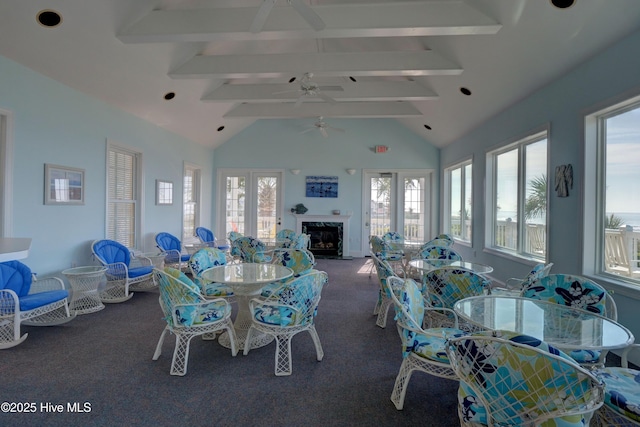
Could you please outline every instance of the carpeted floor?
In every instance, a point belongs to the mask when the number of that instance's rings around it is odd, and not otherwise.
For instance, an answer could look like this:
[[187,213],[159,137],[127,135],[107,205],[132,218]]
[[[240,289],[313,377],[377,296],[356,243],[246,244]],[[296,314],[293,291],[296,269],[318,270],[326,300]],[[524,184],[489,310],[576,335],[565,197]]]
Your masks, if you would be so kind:
[[[0,425],[77,426],[274,426],[453,426],[459,426],[456,409],[457,382],[437,378],[419,372],[414,374],[409,385],[403,411],[397,411],[389,399],[401,361],[400,341],[390,312],[386,330],[377,327],[372,313],[377,296],[377,276],[370,277],[364,259],[344,260],[320,260],[317,268],[329,273],[329,283],[323,292],[316,323],[325,354],[323,362],[317,362],[312,341],[307,332],[293,337],[293,375],[278,378],[274,374],[275,343],[235,358],[215,341],[192,340],[187,375],[183,377],[170,376],[169,372],[175,337],[167,337],[159,361],[150,360],[163,327],[157,292],[138,293],[126,303],[109,305],[100,312],[79,316],[68,324],[56,327],[22,327],[30,335],[23,344],[0,352],[1,402],[15,402],[12,409],[29,409],[33,413],[4,413],[0,413]],[[69,412],[74,403],[86,412]]]

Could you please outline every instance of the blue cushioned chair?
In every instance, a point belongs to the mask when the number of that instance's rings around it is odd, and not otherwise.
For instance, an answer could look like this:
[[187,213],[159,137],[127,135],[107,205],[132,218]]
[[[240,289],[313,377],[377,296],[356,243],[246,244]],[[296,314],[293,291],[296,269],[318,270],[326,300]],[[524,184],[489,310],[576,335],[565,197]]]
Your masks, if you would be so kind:
[[188,260],[190,259],[190,255],[185,251],[180,240],[171,234],[166,232],[156,233],[155,240],[158,248],[162,251],[166,253],[165,261],[165,265],[174,268],[176,268],[184,272],[188,271]]
[[508,426],[581,427],[588,424],[593,414],[603,403],[603,385],[594,373],[583,368],[561,351],[533,337],[505,331],[486,331],[467,336],[448,339],[446,350],[451,366],[460,381],[458,396],[458,411],[461,426]]
[[640,344],[635,344],[628,347],[623,351],[621,359],[621,367],[608,367],[595,371],[596,375],[604,382],[605,388],[605,393],[604,404],[598,412],[598,416],[601,426],[640,426],[640,371],[628,367],[628,353],[632,350],[640,350]]
[[545,276],[549,275],[550,271],[553,266],[553,263],[543,264],[545,263],[537,263],[524,278],[509,278],[504,282],[504,287],[492,286],[492,294],[494,290],[496,290],[503,293],[519,295],[523,289],[529,286],[533,282]]
[[376,325],[385,329],[389,310],[393,303],[391,296],[391,290],[389,287],[387,282],[388,278],[396,275],[389,262],[383,259],[377,254],[372,254],[372,258],[377,274],[379,287],[378,290],[378,297],[373,314],[377,316]]
[[217,240],[212,230],[208,229],[204,227],[198,227],[194,230],[196,235],[202,243],[210,247],[216,247],[221,250],[225,251],[230,249],[230,245],[226,244],[220,244]]
[[153,278],[153,265],[150,259],[143,257],[134,257],[128,248],[116,241],[107,239],[93,241],[91,248],[93,255],[103,266],[107,267],[105,274],[107,279],[107,283],[104,289],[100,293],[100,299],[105,303],[118,303],[130,299],[133,295],[132,290],[148,290],[156,287]]
[[242,237],[242,234],[238,232],[232,231],[231,230],[228,234],[228,240],[231,247],[230,250],[230,254],[233,258],[235,260],[239,260],[241,257],[241,252],[239,248],[234,242],[240,237]]
[[200,289],[201,293],[207,297],[221,297],[230,300],[234,295],[233,290],[225,284],[212,282],[202,277],[202,273],[206,270],[215,266],[226,265],[227,261],[225,253],[218,248],[207,247],[199,250],[192,255],[188,263],[193,279]]
[[430,244],[424,245],[420,248],[413,254],[412,258],[417,259],[445,259],[449,260],[462,261],[463,259],[459,253],[447,246],[441,246]]
[[20,335],[20,325],[46,326],[63,324],[73,319],[77,315],[69,312],[68,299],[69,295],[62,280],[55,277],[43,278],[33,281],[32,273],[28,266],[18,261],[9,261],[0,263],[0,349],[6,349],[20,344],[27,338],[28,334]]
[[[290,268],[293,272],[293,276],[296,277],[308,273],[315,267],[316,263],[313,253],[305,249],[288,249],[282,248],[274,251],[272,262],[274,264],[278,264]],[[285,279],[284,281],[280,282],[271,283],[262,288],[261,296],[266,297],[290,279]]]
[[[321,298],[321,292],[328,279],[327,273],[322,271],[313,271],[307,274],[293,278],[265,299],[251,299],[250,306],[252,323],[245,342],[249,342],[254,329],[275,337],[276,341],[275,366],[275,376],[291,375],[292,371],[291,340],[299,332],[308,331],[312,338],[316,351],[317,360],[322,361],[324,353],[314,323],[318,304]],[[244,355],[247,355],[250,349],[250,345],[244,345]]]
[[[564,274],[550,274],[525,285],[521,293],[521,297],[544,300],[551,302],[585,310],[617,321],[617,307],[613,298],[602,286],[584,277]],[[585,367],[604,366],[607,351],[589,350],[573,350],[568,354]]]
[[159,302],[167,324],[160,337],[153,356],[153,360],[157,360],[161,354],[165,335],[170,332],[176,335],[176,339],[171,367],[170,374],[182,376],[186,374],[189,354],[189,347],[191,339],[196,336],[207,334],[214,336],[216,332],[226,330],[230,339],[232,356],[236,356],[238,351],[237,340],[231,319],[231,306],[224,298],[207,299],[199,292],[199,288],[181,271],[166,266],[164,270],[154,270],[160,291]]
[[[375,254],[379,258],[389,263],[396,275],[404,276],[404,251],[400,248],[391,244],[390,240],[386,240],[379,236],[370,236],[371,254]],[[376,266],[374,261],[372,268]]]
[[399,411],[403,409],[404,401],[409,381],[414,371],[421,371],[439,377],[453,380],[457,379],[449,364],[448,356],[445,351],[445,345],[446,339],[462,336],[467,334],[456,327],[448,328],[423,329],[425,314],[424,300],[421,291],[412,279],[402,279],[392,275],[387,280],[395,310],[398,330],[402,344],[403,361],[399,370],[391,396],[391,400]]
[[242,236],[233,241],[233,245],[238,248],[242,262],[251,262],[260,263],[271,262],[272,258],[272,254],[266,249],[266,245],[261,240],[247,236]]

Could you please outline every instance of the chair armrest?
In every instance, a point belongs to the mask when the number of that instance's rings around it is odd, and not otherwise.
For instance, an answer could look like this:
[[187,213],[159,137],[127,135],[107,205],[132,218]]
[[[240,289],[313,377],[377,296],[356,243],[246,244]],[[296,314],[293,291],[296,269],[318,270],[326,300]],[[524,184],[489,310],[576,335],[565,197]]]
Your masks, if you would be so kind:
[[251,258],[250,262],[259,263],[270,263],[272,260],[276,249],[270,249],[272,250],[259,251],[254,253]]
[[30,289],[29,294],[33,294],[47,291],[56,290],[64,290],[65,286],[63,280],[57,277],[48,277],[46,278],[38,278],[38,280],[32,282]]
[[103,265],[108,268],[105,273],[107,280],[120,280],[125,279],[128,275],[128,268],[126,264],[122,262],[116,262],[118,263],[106,264]]
[[[454,324],[456,329],[459,329],[459,319],[457,314],[453,309],[441,307],[425,307],[425,313],[428,311],[441,311],[445,313],[452,313],[455,320]],[[426,318],[428,316],[425,316],[425,320]]]
[[[231,315],[231,308],[228,301],[223,298],[216,298],[214,299],[206,300],[199,303],[181,304],[176,304],[171,307],[172,311],[173,325],[181,325],[177,316],[181,308],[195,310],[197,314],[202,314],[209,310],[224,310],[225,314],[220,318],[215,319],[212,321],[200,323],[198,324],[216,322]],[[202,296],[203,300],[204,296]]]
[[520,278],[509,278],[505,280],[504,285],[506,289],[514,290],[519,288],[520,287],[521,287],[524,282],[524,280]]
[[629,346],[625,348],[621,354],[621,366],[624,368],[628,368],[628,355],[632,350],[636,350],[640,351],[640,344],[636,343]]
[[13,290],[9,289],[0,289],[0,320],[8,316],[13,316],[16,310],[17,306],[19,310],[19,299],[17,294]]
[[130,265],[131,267],[135,267],[152,266],[153,264],[150,258],[147,257],[142,255],[138,255],[136,256],[132,256],[131,259]]
[[173,249],[169,250],[163,250],[164,253],[166,253],[165,260],[166,262],[173,263],[179,262],[182,254],[180,251]]

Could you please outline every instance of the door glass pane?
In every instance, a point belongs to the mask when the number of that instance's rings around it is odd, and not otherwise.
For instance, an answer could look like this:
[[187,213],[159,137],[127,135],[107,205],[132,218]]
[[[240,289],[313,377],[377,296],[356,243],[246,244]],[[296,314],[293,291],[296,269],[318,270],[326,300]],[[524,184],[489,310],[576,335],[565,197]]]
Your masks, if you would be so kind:
[[257,238],[263,240],[275,239],[277,218],[277,177],[265,176],[263,177],[257,177]]
[[245,233],[245,188],[246,180],[244,176],[228,176],[226,179],[226,219],[225,236],[232,231],[238,232],[244,235]]
[[371,194],[370,198],[371,202],[371,223],[370,231],[371,235],[375,235],[380,236],[389,231],[390,231],[391,217],[391,198],[390,200],[392,177],[375,177],[371,179]]
[[524,217],[526,225],[525,230],[525,234],[524,251],[539,256],[544,256],[546,252],[546,214],[547,192],[547,139],[539,141],[525,146],[525,198]]
[[186,168],[183,183],[183,232],[182,241],[186,242],[190,240],[198,240],[194,238],[196,225],[196,206],[197,208],[195,189],[196,170],[190,168]]
[[450,171],[450,186],[451,190],[450,199],[450,232],[453,236],[462,237],[461,218],[462,220],[461,209],[462,173],[461,167]]
[[462,237],[464,240],[471,241],[472,207],[472,166],[473,165],[469,164],[464,167],[464,190],[463,194],[464,200],[464,207],[462,221]]
[[404,229],[403,233],[405,240],[411,241],[424,242],[425,240],[424,232],[425,214],[424,188],[425,182],[425,178],[404,178]]
[[517,229],[518,207],[517,203],[518,191],[518,148],[496,156],[496,204],[494,207],[496,220],[494,233],[496,246],[517,250]]

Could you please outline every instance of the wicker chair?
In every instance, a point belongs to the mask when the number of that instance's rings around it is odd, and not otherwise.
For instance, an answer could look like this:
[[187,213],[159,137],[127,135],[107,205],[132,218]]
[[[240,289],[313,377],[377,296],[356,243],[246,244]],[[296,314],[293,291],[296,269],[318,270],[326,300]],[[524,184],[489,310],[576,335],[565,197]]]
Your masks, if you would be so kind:
[[196,227],[195,234],[199,239],[201,243],[210,247],[216,247],[223,251],[229,250],[230,245],[226,244],[219,244],[212,230],[208,229],[204,227]]
[[419,371],[439,377],[454,380],[458,379],[451,368],[445,350],[446,339],[465,335],[466,333],[456,328],[423,329],[423,324],[425,312],[423,297],[416,283],[411,279],[401,279],[396,276],[392,276],[387,279],[391,293],[391,298],[394,304],[398,331],[402,344],[403,361],[397,375],[391,396],[391,400],[399,411],[403,409],[404,401],[409,381],[414,371]]
[[153,265],[151,259],[141,256],[137,257],[132,255],[129,249],[117,241],[106,239],[93,241],[91,248],[94,258],[100,262],[107,269],[105,273],[107,280],[106,286],[100,293],[100,298],[103,303],[119,303],[129,300],[133,295],[133,291],[144,291],[156,288],[157,285],[153,279]]
[[[460,300],[468,297],[482,295],[490,291],[490,281],[484,277],[470,270],[454,267],[442,267],[428,272],[424,276],[422,292],[425,300],[425,306],[429,308],[446,308],[452,310],[455,303]],[[453,327],[454,323],[454,319],[449,312],[432,311],[427,312],[427,319],[430,327]],[[462,321],[460,328],[467,331],[474,331],[478,327]]]
[[16,346],[21,343],[27,338],[28,334],[20,335],[20,328],[21,324],[35,326],[47,326],[64,324],[75,318],[76,314],[70,312],[68,301],[69,293],[65,289],[64,282],[57,277],[43,278],[34,281],[31,271],[28,266],[18,261],[9,261],[0,263],[0,349],[6,349]]
[[241,262],[246,262],[267,263],[272,261],[273,251],[268,251],[265,244],[261,240],[247,236],[242,236],[233,241],[233,246],[239,249]]
[[[316,264],[315,257],[311,251],[304,249],[290,249],[282,248],[275,251],[271,262],[274,264],[278,264],[290,268],[293,272],[293,276],[296,277],[312,271]],[[262,289],[261,294],[263,297],[267,297],[281,286],[285,282],[275,282],[267,285]],[[286,282],[291,279],[285,279]]]
[[525,277],[521,278],[509,278],[504,282],[504,287],[498,286],[492,286],[492,294],[495,290],[498,293],[512,294],[519,295],[523,289],[527,287],[533,282],[545,276],[549,275],[550,271],[553,266],[553,263],[544,264],[543,262],[535,265]]
[[233,261],[237,261],[241,259],[241,254],[240,250],[234,243],[237,238],[242,237],[242,234],[238,232],[232,231],[231,230],[228,234],[228,240],[230,245],[230,249],[229,253],[233,260]]
[[452,367],[460,381],[458,396],[458,410],[461,426],[581,426],[588,425],[593,413],[603,404],[603,384],[594,374],[575,363],[570,357],[553,347],[535,338],[511,332],[494,331],[450,339],[445,347]]
[[[584,277],[561,274],[550,274],[526,285],[521,292],[521,297],[544,300],[581,309],[604,316],[613,320],[617,321],[617,307],[614,299],[602,286]],[[573,350],[568,354],[584,367],[593,367],[604,366],[608,351],[590,350]]]
[[[265,299],[251,299],[250,306],[252,323],[247,334],[247,341],[249,341],[254,330],[257,330],[275,337],[276,341],[275,364],[275,376],[291,375],[292,371],[291,341],[294,335],[304,331],[308,331],[315,345],[317,360],[321,361],[324,355],[314,322],[323,287],[328,281],[327,273],[322,271],[313,271],[307,274],[289,280]],[[245,345],[244,350],[244,355],[248,354],[251,346]]]
[[[392,246],[389,240],[385,240],[378,236],[371,236],[370,239],[371,253],[381,259],[387,261],[391,265],[396,275],[404,276],[405,264],[404,251],[397,246]],[[375,261],[372,266],[375,267]]]
[[461,261],[463,260],[462,256],[457,252],[448,246],[440,246],[432,244],[425,244],[416,251],[413,255],[413,259],[443,259]]
[[194,282],[200,288],[200,292],[208,298],[224,298],[232,302],[234,295],[233,290],[227,285],[220,283],[216,283],[206,280],[201,274],[206,270],[213,267],[227,264],[226,254],[221,249],[209,247],[199,250],[193,254],[188,262],[189,268]]
[[372,253],[372,259],[376,269],[379,284],[378,293],[378,297],[373,314],[377,316],[376,325],[385,329],[389,310],[393,303],[391,296],[391,292],[387,282],[388,278],[396,275],[389,262]]
[[165,266],[176,268],[186,273],[189,270],[188,263],[190,256],[184,249],[180,240],[171,234],[166,232],[156,233],[155,240],[158,248],[162,251],[166,253],[165,262]]
[[230,339],[232,356],[236,356],[238,351],[237,341],[231,318],[231,306],[224,298],[206,299],[199,291],[198,287],[181,272],[170,267],[166,267],[164,271],[154,270],[160,291],[159,302],[167,324],[160,337],[152,359],[158,361],[167,331],[176,335],[176,341],[171,365],[170,374],[182,376],[187,373],[190,341],[193,337],[206,334],[213,335],[219,331],[226,330]]
[[628,347],[623,351],[621,359],[621,367],[609,367],[598,370],[594,373],[604,382],[605,388],[604,404],[598,411],[597,416],[601,426],[614,427],[619,427],[640,426],[640,371],[628,368],[628,353],[632,350],[640,351],[640,344],[635,344]]

